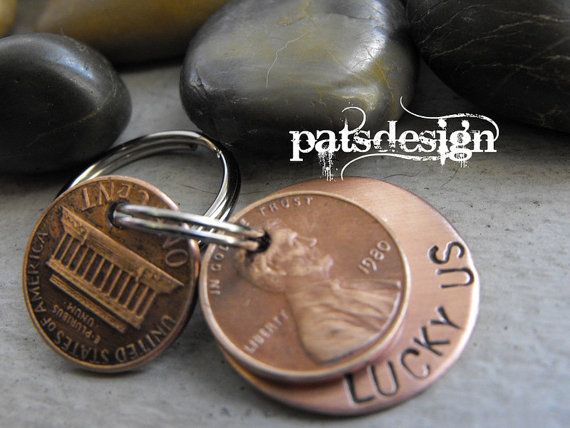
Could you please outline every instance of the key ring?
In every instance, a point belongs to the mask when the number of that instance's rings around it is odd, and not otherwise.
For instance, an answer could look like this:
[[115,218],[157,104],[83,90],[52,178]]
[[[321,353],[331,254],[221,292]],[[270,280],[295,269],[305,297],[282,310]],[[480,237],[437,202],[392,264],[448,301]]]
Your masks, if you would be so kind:
[[[169,235],[177,237],[184,236],[198,240],[203,243],[226,245],[245,249],[251,252],[261,252],[269,245],[269,237],[266,232],[256,230],[240,225],[203,216],[140,205],[126,204],[117,204],[111,214],[112,222],[119,226],[162,235]],[[164,221],[174,221],[175,224],[164,223]],[[226,234],[214,232],[214,230],[222,231]],[[138,216],[146,217],[154,220],[136,217]],[[183,225],[189,225],[194,227],[188,228]]]
[[[116,204],[111,208],[110,217],[115,226],[134,229],[149,233],[179,237],[183,236],[198,240],[202,243],[213,243],[234,246],[252,251],[261,251],[269,242],[266,233],[222,221],[229,217],[237,199],[240,187],[240,178],[239,169],[233,155],[220,144],[198,132],[190,131],[171,131],[152,134],[127,142],[113,149],[61,189],[60,194],[71,188],[84,182],[112,172],[135,161],[165,152],[194,151],[198,146],[202,146],[214,152],[221,161],[223,169],[222,183],[215,201],[203,216],[150,207],[142,205],[124,204]],[[223,231],[227,234],[217,233],[213,230]],[[164,223],[170,220],[176,224]],[[189,228],[183,225],[194,226]]]
[[184,151],[188,152],[195,151],[199,145],[215,153],[222,164],[223,170],[222,182],[216,198],[204,216],[214,219],[223,220],[229,217],[238,197],[241,183],[239,169],[233,155],[219,143],[198,132],[192,131],[170,131],[151,134],[129,141],[111,150],[64,186],[58,195],[75,186],[84,182],[110,173],[139,160],[163,153]]

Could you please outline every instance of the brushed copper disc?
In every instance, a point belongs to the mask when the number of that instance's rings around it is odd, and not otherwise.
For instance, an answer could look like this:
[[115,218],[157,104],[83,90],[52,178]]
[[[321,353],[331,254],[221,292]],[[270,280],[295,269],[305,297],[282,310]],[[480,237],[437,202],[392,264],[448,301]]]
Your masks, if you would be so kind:
[[[281,190],[283,195],[293,191],[322,191],[350,199],[389,226],[409,263],[411,283],[408,309],[398,335],[387,350],[373,363],[364,368],[345,375],[343,379],[315,384],[295,385],[268,380],[257,376],[226,354],[231,365],[249,382],[268,396],[292,406],[319,413],[339,415],[352,415],[368,413],[395,405],[423,391],[443,375],[458,358],[466,345],[475,324],[479,301],[479,281],[469,249],[451,225],[434,209],[423,200],[401,188],[378,180],[363,178],[346,178],[345,180],[331,183],[320,180],[310,181]],[[279,191],[269,197],[278,198]]]
[[178,209],[176,204],[156,188],[142,181],[126,177],[110,176],[95,179],[72,188],[56,199],[43,214],[35,226],[25,253],[23,275],[23,288],[26,304],[34,324],[41,335],[56,352],[70,361],[90,370],[105,372],[116,372],[135,368],[159,355],[178,335],[188,320],[194,302],[199,259],[197,243],[183,239],[166,238],[117,228],[109,221],[109,207],[116,202],[126,202],[170,209]]
[[338,378],[348,371],[358,369],[375,360],[397,333],[405,314],[408,296],[407,265],[393,236],[382,222],[355,204],[342,197],[318,192],[297,191],[259,201],[236,215],[231,221],[267,231],[272,239],[267,251],[255,254],[243,250],[216,245],[210,246],[204,256],[200,284],[201,305],[210,328],[224,349],[250,370],[261,376],[291,382],[310,382]]

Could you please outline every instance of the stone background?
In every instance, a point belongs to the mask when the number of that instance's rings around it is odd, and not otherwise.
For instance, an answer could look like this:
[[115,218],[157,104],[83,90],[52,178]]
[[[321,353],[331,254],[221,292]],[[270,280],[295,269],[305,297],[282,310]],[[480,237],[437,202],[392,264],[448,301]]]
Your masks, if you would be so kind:
[[[230,426],[473,427],[548,427],[567,426],[570,416],[570,350],[568,305],[570,301],[570,136],[534,128],[496,118],[502,130],[497,154],[477,155],[466,167],[374,158],[355,164],[349,174],[380,178],[403,187],[423,197],[451,221],[470,246],[481,277],[481,304],[478,324],[464,355],[448,374],[424,394],[396,408],[370,416],[350,419],[335,419],[311,415],[277,404],[254,391],[226,365],[198,309],[178,341],[155,362],[133,373],[111,376],[96,375],[74,368],[50,350],[35,331],[25,309],[21,288],[22,254],[34,222],[67,179],[67,174],[20,178],[0,177],[0,426],[65,427],[70,426]],[[120,70],[133,98],[133,117],[119,143],[148,132],[194,128],[183,111],[177,90],[181,61]],[[154,183],[181,203],[183,209],[201,213],[213,198],[219,177],[216,161],[206,153],[199,152],[193,157],[166,156],[143,161],[121,171]],[[285,157],[261,158],[253,154],[237,153],[243,174],[243,185],[238,209],[288,184],[320,176],[320,165],[314,160],[292,166]],[[426,115],[481,111],[445,87],[424,65],[411,111]],[[400,121],[399,129],[425,129],[425,122],[407,116]]]

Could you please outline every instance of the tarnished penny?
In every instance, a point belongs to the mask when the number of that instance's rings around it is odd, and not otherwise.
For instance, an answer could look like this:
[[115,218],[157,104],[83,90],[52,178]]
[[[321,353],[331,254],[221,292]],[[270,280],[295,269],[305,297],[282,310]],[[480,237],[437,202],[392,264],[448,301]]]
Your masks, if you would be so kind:
[[210,246],[205,254],[200,281],[201,304],[208,324],[223,348],[249,370],[261,376],[288,382],[314,382],[341,377],[347,371],[357,369],[374,360],[386,347],[397,333],[405,313],[409,291],[405,262],[395,239],[382,222],[355,204],[342,197],[312,191],[308,192],[292,192],[276,198],[267,198],[250,206],[235,216],[231,221],[267,231],[271,241],[267,250],[259,253],[216,245]]
[[24,297],[31,317],[40,334],[55,351],[67,359],[85,368],[97,371],[116,372],[135,368],[159,355],[177,336],[187,321],[194,302],[199,256],[198,244],[184,239],[166,238],[120,229],[112,225],[109,219],[109,208],[113,203],[126,202],[164,208],[177,209],[177,205],[157,189],[142,181],[130,178],[114,176],[94,179],[71,189],[56,199],[43,214],[34,229],[25,254],[23,276]]
[[226,355],[233,367],[248,381],[267,395],[292,406],[319,413],[340,415],[363,414],[395,405],[425,390],[446,372],[463,351],[475,324],[479,300],[479,280],[468,248],[450,224],[434,209],[418,197],[398,187],[377,180],[362,178],[347,178],[343,181],[330,183],[317,180],[303,183],[281,190],[286,194],[292,191],[323,191],[350,199],[390,227],[409,263],[411,280],[409,306],[400,331],[388,350],[373,363],[338,380],[310,385],[293,385],[271,381],[255,375],[230,356]]

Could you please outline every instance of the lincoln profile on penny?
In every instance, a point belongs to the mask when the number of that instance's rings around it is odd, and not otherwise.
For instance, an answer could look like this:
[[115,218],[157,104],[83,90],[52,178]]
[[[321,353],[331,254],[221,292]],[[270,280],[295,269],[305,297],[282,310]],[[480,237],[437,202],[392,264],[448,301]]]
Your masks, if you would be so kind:
[[333,276],[334,259],[319,248],[317,239],[302,236],[279,220],[267,224],[266,229],[271,235],[271,244],[265,253],[251,254],[241,250],[237,256],[237,265],[241,276],[254,286],[273,293],[284,293],[297,326],[297,330],[304,349],[313,360],[320,364],[332,363],[340,359],[365,348],[380,338],[394,317],[401,298],[402,291],[401,282],[396,280],[373,278],[363,278],[356,273],[354,278],[337,278]]

